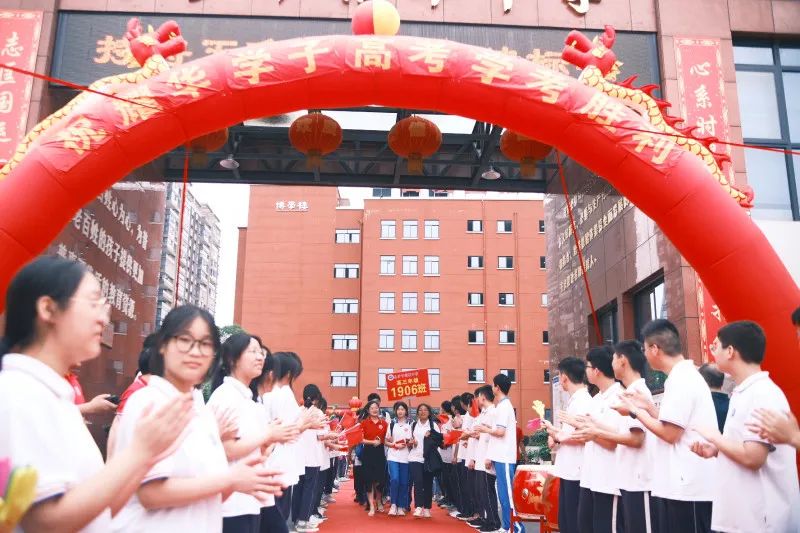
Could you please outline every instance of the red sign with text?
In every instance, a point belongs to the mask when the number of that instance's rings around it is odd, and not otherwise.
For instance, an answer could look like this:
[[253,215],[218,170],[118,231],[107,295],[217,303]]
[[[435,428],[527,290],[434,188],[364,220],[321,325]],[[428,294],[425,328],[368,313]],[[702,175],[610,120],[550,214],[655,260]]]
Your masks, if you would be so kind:
[[387,374],[386,379],[386,384],[388,392],[388,401],[395,401],[405,397],[413,396],[418,397],[426,396],[430,395],[430,391],[428,369],[418,369],[407,371]]
[[[681,106],[687,125],[697,126],[697,133],[729,141],[728,109],[726,102],[722,67],[720,41],[716,39],[675,37],[676,62]],[[719,329],[725,323],[719,309],[701,280],[696,275],[696,293],[703,360],[714,361],[710,346]],[[730,145],[712,145],[712,149],[731,155]],[[723,169],[729,182],[734,183],[734,176],[732,164]]]
[[[27,119],[34,77],[14,72],[8,69],[0,67],[0,165],[5,164],[12,156],[18,144],[23,138],[26,132]],[[35,70],[42,23],[42,11],[1,10],[0,15],[0,64],[7,65],[30,71]]]

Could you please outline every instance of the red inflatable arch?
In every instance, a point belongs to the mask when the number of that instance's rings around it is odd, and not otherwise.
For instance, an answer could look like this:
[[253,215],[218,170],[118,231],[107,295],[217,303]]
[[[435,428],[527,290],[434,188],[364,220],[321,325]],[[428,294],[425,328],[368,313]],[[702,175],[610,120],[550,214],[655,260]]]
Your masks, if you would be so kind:
[[0,292],[4,290],[16,269],[44,250],[79,208],[140,166],[193,138],[254,118],[316,108],[377,105],[430,109],[496,124],[551,145],[604,178],[656,222],[701,277],[728,320],[753,319],[767,330],[770,351],[766,364],[789,397],[795,410],[800,411],[800,370],[798,348],[789,313],[800,303],[800,292],[767,240],[742,209],[711,175],[703,161],[656,132],[650,123],[612,98],[577,81],[525,60],[454,42],[407,37],[325,36],[264,43],[195,60],[133,85],[117,87],[119,97],[140,102],[140,106],[97,95],[90,95],[30,144],[29,151],[0,184]]

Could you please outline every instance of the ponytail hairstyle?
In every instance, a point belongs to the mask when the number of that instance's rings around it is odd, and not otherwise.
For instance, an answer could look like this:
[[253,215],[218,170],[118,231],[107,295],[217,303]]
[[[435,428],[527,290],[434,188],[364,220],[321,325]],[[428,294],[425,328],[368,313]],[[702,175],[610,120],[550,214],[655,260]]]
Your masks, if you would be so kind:
[[450,416],[455,416],[455,414],[453,410],[452,403],[450,400],[446,400],[441,403],[441,407],[442,411]]
[[250,342],[253,337],[246,333],[239,332],[231,335],[222,343],[221,348],[218,352],[217,360],[212,373],[211,386],[210,391],[213,392],[223,383],[224,377],[230,376],[236,364],[240,359],[245,350],[249,347]]
[[[151,374],[163,377],[165,365],[163,355],[161,351],[172,339],[185,331],[195,319],[199,318],[207,323],[216,352],[219,353],[221,347],[219,333],[213,317],[208,311],[194,305],[179,305],[172,309],[163,320],[153,347],[149,367]],[[210,371],[215,367],[211,364]]]
[[327,410],[328,404],[327,400],[323,397],[318,401],[318,403],[317,407],[324,413]]
[[303,392],[304,406],[309,409],[316,402],[318,407],[323,398],[320,389],[315,384],[309,384],[304,387]]
[[151,373],[150,368],[150,362],[157,337],[157,333],[150,333],[145,339],[143,343],[143,347],[138,360],[138,371],[143,375],[148,375]]
[[271,355],[274,359],[275,369],[273,374],[276,381],[280,381],[289,375],[289,386],[291,387],[293,383],[303,372],[303,367],[299,356],[293,352],[277,352]]
[[464,416],[467,412],[462,403],[461,396],[456,394],[451,400],[451,405],[453,412],[454,416],[459,415]]
[[23,350],[35,342],[40,333],[37,329],[38,310],[37,303],[40,298],[48,297],[54,301],[59,309],[63,310],[68,307],[70,298],[74,295],[88,271],[82,263],[55,256],[42,256],[25,265],[12,279],[7,289],[5,313],[6,317],[4,338],[0,339],[0,368],[2,368],[2,357],[13,350]]

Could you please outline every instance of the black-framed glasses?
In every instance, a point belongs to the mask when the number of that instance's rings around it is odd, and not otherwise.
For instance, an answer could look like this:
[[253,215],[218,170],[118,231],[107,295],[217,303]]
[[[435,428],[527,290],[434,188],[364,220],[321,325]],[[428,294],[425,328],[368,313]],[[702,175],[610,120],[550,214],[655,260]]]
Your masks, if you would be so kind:
[[173,337],[176,342],[176,346],[179,351],[183,353],[189,353],[197,344],[200,354],[206,357],[209,357],[214,355],[217,350],[213,341],[209,339],[197,340],[188,335],[178,335]]

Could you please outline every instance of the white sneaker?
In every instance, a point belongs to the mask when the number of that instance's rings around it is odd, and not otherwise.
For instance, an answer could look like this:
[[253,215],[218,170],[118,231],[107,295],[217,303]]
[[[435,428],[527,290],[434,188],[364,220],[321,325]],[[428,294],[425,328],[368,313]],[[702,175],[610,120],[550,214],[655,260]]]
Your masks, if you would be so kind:
[[406,511],[403,509],[401,508],[397,510],[397,516],[404,516],[406,515]]
[[423,514],[424,518],[431,518],[431,514],[429,509],[425,508],[423,511]]
[[451,512],[450,511],[449,516],[450,516],[454,518],[459,514],[458,510],[455,510]]
[[299,533],[313,533],[319,531],[319,528],[307,522],[298,522],[295,527],[295,530]]
[[389,516],[397,516],[397,508],[395,504],[392,504],[388,513]]
[[340,490],[336,487],[335,486],[332,490],[332,493],[338,493],[339,491]]
[[413,515],[416,518],[422,518],[423,516],[423,509],[420,507],[416,507],[414,512]]

